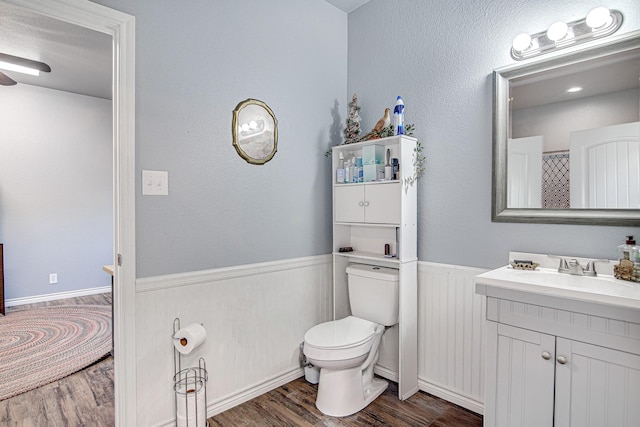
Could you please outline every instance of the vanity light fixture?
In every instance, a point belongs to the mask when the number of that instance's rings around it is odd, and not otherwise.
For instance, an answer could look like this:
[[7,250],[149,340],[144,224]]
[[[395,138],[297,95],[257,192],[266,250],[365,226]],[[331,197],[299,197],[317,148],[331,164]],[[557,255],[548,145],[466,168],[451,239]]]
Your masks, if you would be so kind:
[[530,35],[526,33],[521,33],[514,38],[511,50],[511,57],[516,60],[523,60],[557,50],[583,43],[615,33],[621,26],[623,19],[621,12],[614,10],[610,10],[605,7],[598,7],[589,12],[586,18],[581,19],[567,23],[560,21],[553,23],[547,30]]

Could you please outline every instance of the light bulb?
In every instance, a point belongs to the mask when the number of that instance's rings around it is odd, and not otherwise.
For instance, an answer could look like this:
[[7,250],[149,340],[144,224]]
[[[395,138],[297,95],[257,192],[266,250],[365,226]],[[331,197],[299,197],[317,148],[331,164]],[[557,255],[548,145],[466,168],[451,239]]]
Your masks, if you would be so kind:
[[574,93],[579,92],[583,90],[583,88],[578,86],[574,86],[576,87],[572,87],[566,90],[567,93]]
[[611,22],[612,18],[611,14],[608,8],[600,6],[602,7],[597,7],[590,11],[586,18],[586,24],[593,29],[596,29],[604,26]]
[[520,52],[521,52],[527,49],[531,46],[531,37],[529,34],[525,33],[521,33],[516,36],[513,40],[513,44],[512,45],[514,50]]
[[565,37],[568,30],[568,26],[565,22],[559,21],[552,24],[548,29],[546,34],[549,39],[555,42]]
[[256,121],[252,120],[249,123],[249,128],[252,129],[252,130],[257,128],[257,126],[258,126]]

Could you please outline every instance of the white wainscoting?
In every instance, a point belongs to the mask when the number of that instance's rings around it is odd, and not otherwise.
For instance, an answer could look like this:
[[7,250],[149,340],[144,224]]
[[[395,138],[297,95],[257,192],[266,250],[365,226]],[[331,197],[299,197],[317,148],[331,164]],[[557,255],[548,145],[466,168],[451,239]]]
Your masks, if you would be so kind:
[[212,416],[288,382],[303,375],[298,359],[299,346],[307,329],[332,318],[332,261],[330,255],[318,256],[181,274],[137,279],[136,285],[137,391],[138,426],[172,426],[175,422],[173,382],[173,348],[171,339],[174,318],[179,317],[183,326],[195,322],[202,323],[207,331],[207,340],[191,354],[182,358],[182,368],[196,365],[199,357],[205,357],[209,375],[208,392],[208,416]]
[[486,330],[485,314],[486,310],[485,297],[475,294],[475,276],[488,270],[482,269],[425,262],[418,263],[418,372],[420,389],[478,413],[483,414],[484,390],[484,357]]
[[[136,308],[138,425],[174,426],[174,396],[172,388],[173,362],[172,331],[174,318],[179,317],[183,326],[193,322],[203,323],[207,331],[207,340],[189,356],[183,356],[183,368],[197,364],[198,357],[204,357],[209,371],[208,416],[212,416],[304,375],[298,364],[298,348],[307,329],[332,317],[331,255],[318,256],[181,274],[138,279],[136,287]],[[487,270],[426,262],[418,262],[418,368],[420,389],[478,413],[483,413],[485,318],[486,307],[483,297],[475,294],[475,276]]]

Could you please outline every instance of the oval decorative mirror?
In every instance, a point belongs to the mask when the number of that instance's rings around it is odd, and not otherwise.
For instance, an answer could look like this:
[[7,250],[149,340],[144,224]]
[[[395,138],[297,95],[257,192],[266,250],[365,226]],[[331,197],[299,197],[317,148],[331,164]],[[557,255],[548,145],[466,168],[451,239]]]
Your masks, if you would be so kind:
[[232,124],[233,145],[240,156],[251,164],[262,165],[272,159],[277,150],[278,131],[277,128],[277,120],[273,112],[264,102],[253,99],[248,99],[239,103],[234,110]]
[[493,188],[492,220],[498,222],[560,223],[639,226],[640,219],[640,30],[618,37],[613,37],[588,47],[565,51],[548,59],[505,67],[494,71]]

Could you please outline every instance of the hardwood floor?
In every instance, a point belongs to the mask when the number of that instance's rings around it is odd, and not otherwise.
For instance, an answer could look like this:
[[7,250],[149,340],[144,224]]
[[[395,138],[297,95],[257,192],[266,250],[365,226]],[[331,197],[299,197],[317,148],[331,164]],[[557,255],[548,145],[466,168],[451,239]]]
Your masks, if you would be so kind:
[[[423,392],[419,392],[405,401],[397,400],[397,385],[393,382],[384,393],[365,409],[354,415],[342,418],[329,417],[319,412],[315,406],[317,387],[300,378],[243,404],[208,419],[209,427],[249,426],[264,427],[294,427],[303,426],[318,427],[322,426],[333,427],[388,426],[400,427],[427,426],[437,427],[451,426],[483,426],[481,416]],[[0,427],[55,427],[86,426],[107,427],[115,425],[113,357],[108,357],[66,378],[0,402]],[[7,313],[44,306],[72,304],[111,304],[111,293],[95,295],[7,308]]]
[[405,427],[430,426],[434,427],[455,426],[473,427],[482,425],[482,417],[465,409],[423,392],[419,392],[405,401],[399,401],[397,397],[397,384],[391,383],[386,391],[365,409],[354,415],[341,418],[329,417],[319,412],[315,406],[315,399],[317,387],[300,378],[243,404],[208,419],[209,427],[219,426],[296,427],[300,426],[317,427],[322,426],[339,427],[384,426]]
[[[106,427],[115,425],[113,358],[110,356],[70,376],[25,393],[0,402],[0,426],[15,427],[52,427],[93,426]],[[12,312],[46,306],[82,304],[111,305],[111,293],[106,293],[7,308],[7,316]]]

